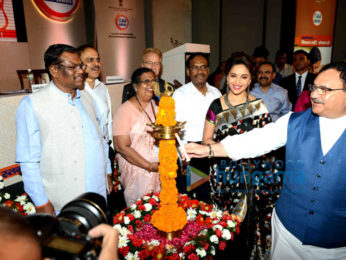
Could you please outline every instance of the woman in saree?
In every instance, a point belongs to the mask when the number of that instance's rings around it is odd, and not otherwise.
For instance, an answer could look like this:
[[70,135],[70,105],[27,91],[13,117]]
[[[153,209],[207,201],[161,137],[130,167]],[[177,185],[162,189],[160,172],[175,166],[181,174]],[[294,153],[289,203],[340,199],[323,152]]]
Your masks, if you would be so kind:
[[117,152],[117,157],[119,165],[120,175],[120,181],[124,188],[124,193],[125,201],[128,206],[134,203],[145,194],[151,192],[160,192],[160,184],[158,170],[159,163],[158,156],[158,149],[155,145],[155,140],[149,132],[153,129],[147,124],[155,123],[156,119],[157,107],[155,103],[152,99],[154,94],[152,82],[155,78],[154,73],[149,68],[139,68],[133,74],[131,78],[134,89],[136,94],[120,106],[113,120],[113,135],[115,148]]
[[[277,194],[268,195],[269,191],[273,188],[273,185],[265,183],[265,174],[273,174],[271,169],[263,169],[263,163],[254,165],[251,160],[241,161],[233,161],[228,158],[213,158],[210,169],[211,198],[214,204],[231,214],[242,223],[240,227],[240,233],[232,244],[230,252],[234,259],[260,259],[265,258],[270,246],[270,219],[272,207]],[[225,72],[227,77],[227,93],[218,99],[214,100],[211,104],[207,113],[206,118],[203,139],[204,144],[212,144],[221,140],[230,135],[238,135],[256,128],[260,128],[271,122],[268,111],[263,101],[249,94],[249,91],[252,80],[252,65],[250,57],[246,54],[242,52],[237,52],[232,54],[231,58],[227,62]],[[252,174],[256,171],[264,174],[261,176]],[[263,162],[263,158],[258,158],[255,160]]]

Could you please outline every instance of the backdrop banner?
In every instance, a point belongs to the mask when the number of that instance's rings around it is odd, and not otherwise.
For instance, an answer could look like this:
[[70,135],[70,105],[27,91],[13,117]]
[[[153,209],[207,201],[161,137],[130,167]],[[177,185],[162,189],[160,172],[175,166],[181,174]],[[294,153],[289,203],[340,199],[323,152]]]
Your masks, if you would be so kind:
[[116,0],[105,0],[103,1],[94,1],[95,11],[95,20],[97,43],[97,47],[101,57],[103,65],[103,76],[121,76],[125,79],[129,79],[136,68],[140,66],[140,56],[145,47],[144,20],[144,12],[143,1],[139,0]]
[[322,65],[324,65],[330,62],[332,49],[336,6],[336,0],[296,0],[297,5],[296,14],[295,42],[295,46],[294,50],[303,49],[307,51],[308,53],[312,51],[311,55],[312,59],[312,63],[319,61],[319,64],[314,64],[318,72]]

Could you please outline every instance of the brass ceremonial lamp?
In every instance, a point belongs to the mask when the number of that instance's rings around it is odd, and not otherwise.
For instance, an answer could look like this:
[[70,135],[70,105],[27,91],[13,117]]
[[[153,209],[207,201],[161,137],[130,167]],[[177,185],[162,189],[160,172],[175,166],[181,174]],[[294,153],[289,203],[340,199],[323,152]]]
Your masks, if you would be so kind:
[[187,216],[185,210],[181,207],[178,206],[178,192],[175,179],[177,176],[177,151],[175,143],[175,139],[180,130],[184,127],[185,122],[175,122],[175,102],[171,96],[173,93],[173,87],[165,82],[165,91],[160,94],[159,91],[159,86],[157,82],[153,82],[153,87],[155,94],[161,97],[155,124],[150,124],[154,132],[153,134],[155,138],[159,140],[159,171],[161,184],[160,201],[161,208],[152,215],[151,222],[157,229],[166,232],[168,240],[173,238],[173,232],[183,229],[187,222]]

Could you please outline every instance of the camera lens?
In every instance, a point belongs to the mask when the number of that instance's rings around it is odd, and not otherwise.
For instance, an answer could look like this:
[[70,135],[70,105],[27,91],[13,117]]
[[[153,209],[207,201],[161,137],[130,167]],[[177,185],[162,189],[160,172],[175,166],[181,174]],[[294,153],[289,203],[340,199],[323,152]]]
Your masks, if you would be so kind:
[[99,224],[103,223],[107,223],[107,214],[106,216],[107,209],[106,202],[103,196],[98,194],[89,192],[83,194],[67,204],[63,207],[58,217],[60,223],[59,227],[59,231],[71,236],[77,235],[81,235],[86,234],[92,228]]

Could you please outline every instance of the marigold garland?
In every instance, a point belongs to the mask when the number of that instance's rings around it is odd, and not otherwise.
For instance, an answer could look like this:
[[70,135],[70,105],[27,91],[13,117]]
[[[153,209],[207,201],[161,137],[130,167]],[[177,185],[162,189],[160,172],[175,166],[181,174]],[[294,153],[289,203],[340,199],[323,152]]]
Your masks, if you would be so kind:
[[[178,199],[178,192],[175,179],[177,176],[177,161],[178,157],[174,139],[170,140],[160,140],[159,145],[159,159],[160,163],[159,168],[161,187],[160,199],[161,203],[161,208],[152,215],[151,222],[157,229],[168,233],[182,229],[187,223],[187,215],[183,208],[179,207],[177,203]],[[176,125],[175,114],[175,103],[172,97],[164,97],[161,98],[157,115],[156,125],[161,125],[165,127],[172,127]]]

